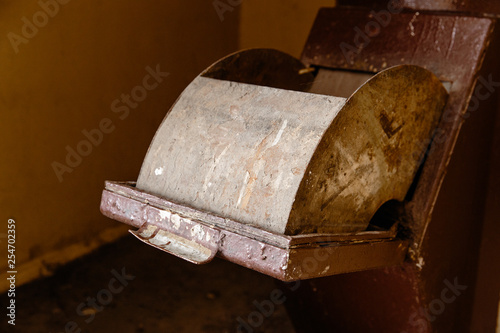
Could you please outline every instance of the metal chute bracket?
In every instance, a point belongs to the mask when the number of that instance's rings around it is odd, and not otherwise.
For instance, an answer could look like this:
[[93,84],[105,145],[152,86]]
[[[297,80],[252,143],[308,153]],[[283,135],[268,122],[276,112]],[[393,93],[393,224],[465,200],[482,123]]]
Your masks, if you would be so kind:
[[404,261],[409,242],[397,238],[395,228],[385,231],[367,231],[343,234],[307,234],[292,236],[277,234],[168,200],[137,189],[132,182],[107,182],[101,201],[101,211],[104,215],[136,228],[130,232],[141,241],[160,250],[196,264],[204,264],[209,262],[216,256],[229,261],[284,281],[292,281],[326,276],[400,264]]

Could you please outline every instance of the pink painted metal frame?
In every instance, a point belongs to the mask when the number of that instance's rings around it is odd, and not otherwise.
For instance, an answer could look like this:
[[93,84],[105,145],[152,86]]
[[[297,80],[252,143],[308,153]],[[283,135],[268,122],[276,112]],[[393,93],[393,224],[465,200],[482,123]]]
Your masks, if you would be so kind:
[[181,257],[196,264],[208,263],[216,256],[284,281],[294,281],[401,264],[404,260],[408,247],[408,241],[396,239],[396,228],[386,231],[367,231],[350,234],[318,234],[291,236],[276,234],[258,228],[202,211],[161,198],[136,189],[133,182],[116,182],[106,181],[102,196],[101,212],[106,216],[139,229],[131,232],[142,241],[171,254],[178,255],[169,249],[173,242],[177,242],[176,246],[186,249],[195,244],[189,257]]

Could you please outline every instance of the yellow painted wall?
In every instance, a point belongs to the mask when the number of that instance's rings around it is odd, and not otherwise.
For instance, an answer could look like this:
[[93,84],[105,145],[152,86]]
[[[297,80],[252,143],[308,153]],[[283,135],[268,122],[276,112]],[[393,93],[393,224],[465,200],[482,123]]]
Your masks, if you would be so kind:
[[274,48],[288,53],[298,58],[305,44],[308,35],[319,8],[322,7],[331,7],[335,6],[335,0],[313,0],[309,1],[293,0],[243,0],[241,5],[240,42],[240,47],[244,49],[257,47]]
[[[168,109],[187,84],[202,70],[215,60],[240,48],[271,47],[299,56],[319,7],[334,5],[334,1],[243,0],[240,6],[226,0],[209,1],[153,0],[146,1],[118,0],[29,0],[0,0],[0,149],[2,153],[0,167],[0,256],[0,270],[6,271],[7,224],[10,217],[16,221],[16,268],[18,272],[18,285],[38,276],[50,274],[58,264],[71,260],[123,234],[126,229],[117,222],[104,218],[98,210],[104,180],[136,180],[143,159],[152,137]],[[125,116],[121,95],[140,92],[149,67],[170,73],[156,86],[153,79],[146,82],[156,87]],[[105,126],[102,141],[91,146],[92,151],[71,166],[67,164],[68,148],[83,151],[88,140],[83,132],[98,129],[101,123]],[[68,167],[71,171],[56,175],[54,163],[60,168]],[[5,278],[0,285],[0,291],[6,288]],[[113,112],[112,104],[118,98],[114,109],[122,111]]]
[[[143,159],[152,137],[169,107],[187,84],[210,63],[238,48],[238,8],[226,13],[222,22],[211,1],[151,0],[146,1],[118,0],[48,0],[34,1],[0,0],[0,149],[2,153],[0,165],[0,240],[1,252],[0,269],[5,273],[7,221],[12,217],[16,222],[16,261],[19,283],[38,274],[49,274],[57,262],[69,260],[123,233],[124,229],[108,231],[120,224],[102,216],[98,209],[104,180],[136,180]],[[148,67],[170,73],[126,116],[112,111],[111,103],[123,94],[129,94],[135,86],[142,86]],[[86,139],[82,131],[97,128],[104,118],[105,131],[101,143],[92,146],[92,152],[82,158],[81,163],[74,162],[71,173],[64,173],[60,182],[53,169],[53,162],[66,164],[66,146],[83,151]],[[150,88],[157,85],[151,78],[147,83]],[[44,12],[40,3],[51,3]],[[136,95],[142,92],[141,88],[135,88]],[[38,27],[29,27],[34,20]],[[115,107],[124,107],[120,101]]]

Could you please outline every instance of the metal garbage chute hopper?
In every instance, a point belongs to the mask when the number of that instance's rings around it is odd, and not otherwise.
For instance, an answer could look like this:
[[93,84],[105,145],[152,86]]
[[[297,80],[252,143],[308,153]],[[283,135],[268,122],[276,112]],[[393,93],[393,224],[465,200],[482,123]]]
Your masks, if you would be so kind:
[[124,182],[106,182],[100,209],[107,216],[138,228],[133,234],[143,242],[194,263],[208,263],[215,255],[285,281],[325,276],[397,264],[403,261],[407,250],[407,241],[398,236],[398,220],[383,227],[369,224],[377,211],[387,202],[403,202],[416,175],[447,98],[447,93],[441,82],[429,71],[418,66],[404,65],[389,68],[374,75],[304,66],[299,60],[276,50],[256,49],[233,54],[212,65],[187,87],[168,113],[152,141],[136,183]]

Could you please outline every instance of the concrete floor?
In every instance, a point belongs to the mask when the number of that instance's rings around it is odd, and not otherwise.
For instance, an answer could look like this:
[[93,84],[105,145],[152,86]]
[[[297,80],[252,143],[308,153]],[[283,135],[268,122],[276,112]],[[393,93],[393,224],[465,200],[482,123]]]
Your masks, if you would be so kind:
[[[59,269],[54,276],[18,288],[16,295],[17,313],[16,326],[7,325],[5,316],[1,321],[0,332],[71,332],[76,333],[116,331],[121,333],[156,332],[215,332],[256,332],[290,333],[294,332],[283,305],[264,306],[260,313],[255,304],[269,304],[271,292],[277,288],[273,279],[237,265],[218,259],[207,265],[198,266],[191,264],[141,243],[130,235],[115,243],[107,245],[96,252]],[[5,304],[6,296],[2,294],[2,309]],[[247,326],[241,326],[240,321],[245,321]],[[118,280],[116,275],[126,275]],[[97,299],[92,306],[92,298]]]

